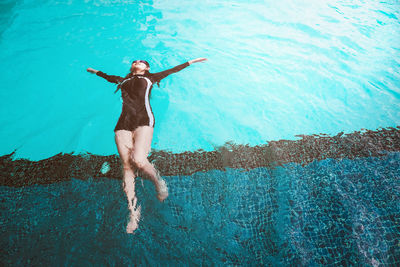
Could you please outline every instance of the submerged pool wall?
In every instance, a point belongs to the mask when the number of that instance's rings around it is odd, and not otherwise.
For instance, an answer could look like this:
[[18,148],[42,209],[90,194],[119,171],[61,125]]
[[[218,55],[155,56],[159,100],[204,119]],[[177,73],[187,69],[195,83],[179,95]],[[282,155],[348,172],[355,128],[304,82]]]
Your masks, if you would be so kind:
[[[166,151],[153,151],[149,158],[163,176],[180,175],[189,175],[200,171],[219,170],[225,170],[226,168],[243,169],[247,170],[259,167],[267,167],[271,168],[289,163],[298,163],[306,165],[312,162],[330,158],[334,159],[368,157],[383,157],[387,152],[400,151],[400,126],[392,127],[376,130],[365,130],[347,134],[340,133],[334,137],[324,134],[308,136],[304,135],[298,140],[287,140],[271,141],[264,145],[257,146],[241,145],[229,143],[213,151],[208,152],[199,150],[194,152],[174,153]],[[47,159],[36,161],[32,161],[24,159],[13,159],[13,154],[0,156],[1,168],[0,185],[15,186],[25,186],[35,184],[45,184],[60,181],[68,180],[72,178],[83,179],[104,177],[120,179],[121,175],[119,158],[115,155],[105,156],[89,154],[82,155],[66,154],[59,154]]]

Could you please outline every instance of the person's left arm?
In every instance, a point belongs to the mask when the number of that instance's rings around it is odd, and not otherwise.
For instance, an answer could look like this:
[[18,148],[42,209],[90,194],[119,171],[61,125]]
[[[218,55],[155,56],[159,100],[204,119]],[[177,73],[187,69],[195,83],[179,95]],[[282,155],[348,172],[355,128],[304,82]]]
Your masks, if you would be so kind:
[[157,83],[171,74],[178,72],[182,70],[190,65],[194,63],[201,62],[207,60],[206,58],[196,58],[198,59],[191,60],[187,62],[174,67],[170,69],[165,70],[161,72],[155,73],[152,74],[152,83],[157,82]]

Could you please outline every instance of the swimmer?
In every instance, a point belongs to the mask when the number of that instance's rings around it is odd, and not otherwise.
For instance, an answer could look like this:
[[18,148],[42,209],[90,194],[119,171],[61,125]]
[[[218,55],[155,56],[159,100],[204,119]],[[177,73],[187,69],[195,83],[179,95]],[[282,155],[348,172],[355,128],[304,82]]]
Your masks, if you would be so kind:
[[123,187],[128,200],[128,206],[130,213],[130,219],[126,229],[127,233],[132,233],[137,229],[140,216],[140,206],[136,208],[137,200],[135,193],[135,181],[138,171],[142,171],[143,177],[152,181],[156,190],[158,200],[162,202],[168,197],[168,189],[166,183],[161,177],[153,165],[148,161],[147,157],[150,151],[155,121],[153,113],[150,104],[149,99],[153,84],[158,83],[171,74],[178,72],[194,63],[206,61],[206,58],[197,58],[175,67],[158,73],[149,73],[150,67],[149,62],[142,60],[136,60],[132,62],[130,72],[125,77],[110,75],[88,67],[87,71],[103,78],[112,83],[118,84],[116,93],[120,88],[123,102],[121,114],[114,130],[116,143],[123,167]]

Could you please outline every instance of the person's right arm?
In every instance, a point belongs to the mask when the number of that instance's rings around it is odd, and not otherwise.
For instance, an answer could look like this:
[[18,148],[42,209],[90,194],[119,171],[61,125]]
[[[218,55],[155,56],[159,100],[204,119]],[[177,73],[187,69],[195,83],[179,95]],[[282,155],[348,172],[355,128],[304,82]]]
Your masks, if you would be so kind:
[[96,74],[98,76],[103,78],[112,83],[116,83],[117,84],[123,81],[123,77],[118,76],[114,75],[107,75],[107,74],[102,72],[98,70],[96,70],[92,68],[88,68],[87,71],[91,73]]

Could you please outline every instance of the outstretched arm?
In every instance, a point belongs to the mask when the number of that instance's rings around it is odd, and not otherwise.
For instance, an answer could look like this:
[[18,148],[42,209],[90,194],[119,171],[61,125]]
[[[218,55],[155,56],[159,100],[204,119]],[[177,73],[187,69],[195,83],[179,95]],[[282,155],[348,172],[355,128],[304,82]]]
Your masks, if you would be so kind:
[[92,68],[88,68],[87,71],[103,78],[112,83],[116,83],[117,84],[121,82],[122,82],[123,78],[119,76],[113,75],[107,75],[107,74],[102,72],[98,70],[96,70]]
[[198,59],[191,60],[187,62],[167,70],[160,72],[152,74],[152,78],[153,82],[158,82],[160,81],[169,75],[177,72],[180,71],[190,65],[194,63],[201,62],[207,60],[206,58],[196,58]]

